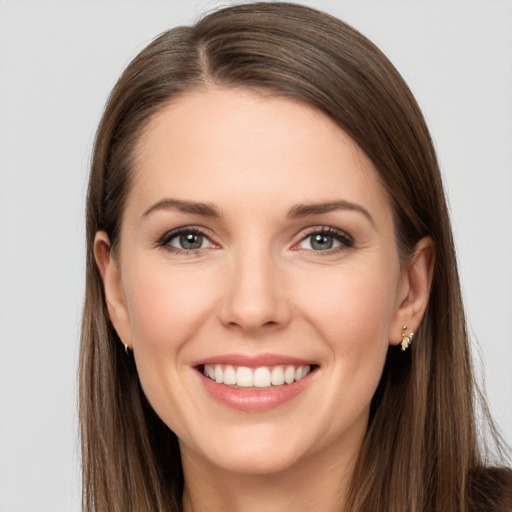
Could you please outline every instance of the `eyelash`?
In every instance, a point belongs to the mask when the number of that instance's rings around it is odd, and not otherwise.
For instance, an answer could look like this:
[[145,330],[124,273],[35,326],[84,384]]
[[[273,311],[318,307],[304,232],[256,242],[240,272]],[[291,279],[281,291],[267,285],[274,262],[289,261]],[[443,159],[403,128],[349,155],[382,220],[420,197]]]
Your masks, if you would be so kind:
[[[354,241],[352,237],[345,232],[330,226],[324,226],[320,228],[313,228],[303,235],[298,243],[294,244],[294,250],[300,250],[297,246],[307,240],[316,235],[322,235],[331,237],[341,244],[337,247],[331,248],[323,250],[304,249],[312,253],[325,254],[334,254],[348,249],[354,247]],[[196,255],[204,248],[190,249],[178,248],[170,245],[170,242],[181,235],[188,234],[193,234],[200,235],[206,239],[214,247],[216,246],[208,232],[200,227],[194,226],[184,226],[168,232],[163,235],[157,242],[156,246],[161,247],[170,252],[185,255]]]
[[316,235],[322,235],[331,237],[341,244],[337,247],[331,248],[324,250],[305,249],[317,255],[328,254],[335,254],[351,248],[354,246],[354,241],[352,237],[345,232],[336,228],[329,226],[323,226],[320,228],[313,228],[303,235],[300,240],[295,246],[296,246]]
[[211,235],[205,230],[200,227],[194,226],[185,226],[165,233],[157,242],[156,246],[161,247],[170,252],[182,255],[197,255],[201,248],[195,249],[190,249],[178,248],[170,245],[171,240],[185,234],[191,234],[200,235],[206,239],[213,246],[217,245],[211,241]]

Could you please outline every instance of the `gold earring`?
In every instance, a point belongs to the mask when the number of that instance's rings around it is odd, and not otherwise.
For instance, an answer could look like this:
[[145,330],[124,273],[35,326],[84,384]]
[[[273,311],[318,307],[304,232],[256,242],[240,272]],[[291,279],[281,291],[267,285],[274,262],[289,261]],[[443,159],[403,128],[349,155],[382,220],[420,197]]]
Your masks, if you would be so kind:
[[402,326],[402,331],[405,331],[401,333],[402,339],[401,346],[401,350],[404,351],[408,348],[412,341],[414,336],[414,333],[412,332],[408,334],[406,334],[407,328],[408,328],[407,324],[406,324]]
[[129,357],[130,353],[129,355],[129,348],[127,344],[124,344],[125,352],[128,357]]

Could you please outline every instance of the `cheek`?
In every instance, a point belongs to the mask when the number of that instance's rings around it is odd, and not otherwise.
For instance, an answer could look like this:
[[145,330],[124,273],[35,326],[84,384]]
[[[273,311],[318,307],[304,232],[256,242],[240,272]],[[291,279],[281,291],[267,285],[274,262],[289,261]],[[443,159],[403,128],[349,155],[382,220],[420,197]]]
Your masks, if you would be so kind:
[[183,400],[184,392],[183,384],[189,378],[187,374],[188,366],[182,363],[190,359],[190,350],[194,348],[197,335],[211,313],[216,285],[212,278],[191,268],[176,269],[148,258],[148,261],[140,261],[126,271],[125,291],[134,351],[139,378],[144,392],[155,411],[169,427],[184,438],[188,435],[183,423],[186,413],[187,402]]
[[211,307],[215,285],[209,277],[190,269],[172,269],[164,265],[159,266],[148,261],[147,264],[140,264],[129,271],[129,281],[125,287],[125,291],[135,350],[151,350],[174,351],[190,339],[201,324],[201,319],[207,315]]
[[[323,272],[316,273],[314,280],[305,283],[300,292],[302,296],[303,312],[322,334],[323,338],[330,341],[334,351],[348,351],[362,349],[375,344],[387,346],[388,340],[389,325],[394,313],[397,271],[380,269],[378,264],[371,268],[365,266],[334,269],[327,269]],[[310,293],[306,290],[315,290]]]

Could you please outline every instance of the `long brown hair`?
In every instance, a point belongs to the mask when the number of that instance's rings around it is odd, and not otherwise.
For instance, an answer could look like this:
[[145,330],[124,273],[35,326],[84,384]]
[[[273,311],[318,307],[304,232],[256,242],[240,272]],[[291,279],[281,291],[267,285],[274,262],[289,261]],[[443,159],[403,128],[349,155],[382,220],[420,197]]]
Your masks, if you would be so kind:
[[370,424],[355,470],[345,511],[430,512],[491,510],[502,479],[509,473],[485,469],[478,441],[474,407],[479,397],[473,375],[451,230],[438,164],[427,126],[414,97],[395,68],[375,45],[347,24],[327,14],[296,4],[263,2],[229,7],[209,14],[193,26],[175,28],[159,36],[132,61],[119,80],[108,101],[96,136],[87,201],[87,271],[80,360],[80,413],[83,473],[83,507],[85,511],[159,512],[180,510],[183,479],[177,438],[154,413],[141,390],[134,361],[125,355],[122,344],[109,320],[104,299],[102,281],[94,259],[93,246],[96,231],[105,230],[115,251],[119,236],[124,201],[129,191],[133,150],[151,116],[183,92],[213,84],[227,88],[249,88],[270,95],[293,98],[309,104],[333,119],[373,161],[393,206],[397,246],[404,262],[419,239],[429,235],[435,243],[437,255],[430,301],[411,350],[404,353],[391,346],[380,384],[372,402]]

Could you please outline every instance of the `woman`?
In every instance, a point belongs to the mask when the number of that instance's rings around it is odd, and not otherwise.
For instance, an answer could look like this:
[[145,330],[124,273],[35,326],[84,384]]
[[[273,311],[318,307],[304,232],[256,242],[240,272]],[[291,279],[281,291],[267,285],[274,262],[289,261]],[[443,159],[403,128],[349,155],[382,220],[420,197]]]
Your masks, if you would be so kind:
[[512,490],[510,470],[486,467],[475,424],[475,391],[451,233],[437,161],[425,122],[409,89],[383,54],[357,31],[327,15],[299,5],[264,3],[226,8],[205,17],[192,27],[179,27],[155,39],[127,68],[112,93],[98,131],[89,186],[87,217],[88,262],[80,369],[84,510],[244,510],[443,511],[510,510]]

